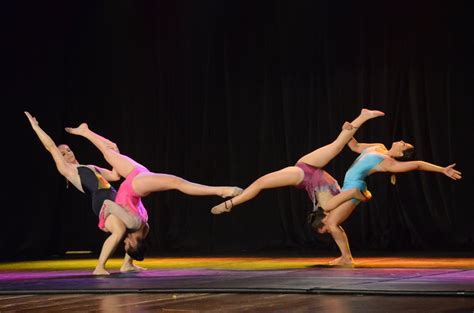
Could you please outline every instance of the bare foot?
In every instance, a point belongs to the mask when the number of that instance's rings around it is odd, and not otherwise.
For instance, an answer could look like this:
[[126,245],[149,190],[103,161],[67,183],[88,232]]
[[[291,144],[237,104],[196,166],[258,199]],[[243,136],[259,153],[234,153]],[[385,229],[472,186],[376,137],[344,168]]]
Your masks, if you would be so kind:
[[218,205],[213,207],[211,210],[211,213],[216,215],[219,214],[226,212],[230,212],[233,207],[233,203],[231,199],[229,199]]
[[241,194],[243,191],[243,189],[238,187],[224,187],[224,191],[221,196],[221,197],[225,198],[234,197]]
[[382,116],[386,115],[385,114],[384,112],[377,110],[373,110],[365,109],[366,108],[362,109],[360,115],[368,119],[374,118]]
[[372,195],[370,191],[368,190],[366,190],[362,193],[365,198],[366,199],[361,201],[366,202],[367,202],[371,200],[372,199]]
[[335,259],[329,262],[329,265],[332,266],[350,267],[354,265],[354,263],[352,257],[342,257],[342,256],[340,257]]
[[93,275],[110,275],[110,273],[106,270],[104,269],[106,268],[97,268],[93,271]]
[[89,129],[87,123],[81,123],[78,127],[74,128],[70,127],[66,127],[65,130],[69,133],[76,135],[81,135],[83,134]]
[[124,273],[131,272],[138,272],[147,270],[146,268],[138,266],[139,265],[132,264],[126,263],[128,264],[123,264],[121,268],[120,267],[120,272]]
[[355,191],[354,198],[363,202],[367,202],[371,200],[372,196],[371,192],[368,190],[363,191],[363,192],[358,189],[355,189]]

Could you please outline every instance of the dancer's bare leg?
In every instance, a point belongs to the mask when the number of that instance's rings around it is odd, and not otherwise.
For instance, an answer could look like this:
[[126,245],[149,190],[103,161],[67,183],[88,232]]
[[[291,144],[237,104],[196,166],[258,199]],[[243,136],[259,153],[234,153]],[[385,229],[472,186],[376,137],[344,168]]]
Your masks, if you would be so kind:
[[353,188],[351,189],[345,190],[332,197],[327,201],[323,204],[320,204],[324,211],[328,212],[333,210],[338,207],[342,204],[352,199],[356,199],[365,202],[369,201],[372,197],[371,191],[367,190],[362,192],[357,188]]
[[146,268],[139,266],[133,263],[133,259],[127,254],[125,254],[124,260],[122,265],[120,269],[120,272],[124,273],[129,272],[137,272],[147,270]]
[[87,123],[83,123],[78,127],[74,128],[66,127],[66,131],[72,134],[82,136],[89,140],[103,153],[104,157],[109,164],[124,178],[130,174],[135,168],[139,167],[143,167],[142,165],[127,156],[120,154],[116,148],[115,144],[111,143],[111,141],[95,133],[89,129]]
[[[252,184],[244,190],[242,194],[224,202],[212,208],[211,211],[214,214],[220,214],[224,212],[228,212],[235,206],[253,198],[263,189],[274,188],[293,185],[297,185],[302,181],[304,174],[300,168],[296,167],[288,167],[282,170],[265,175],[258,179]],[[361,114],[354,120],[350,123],[345,123],[341,132],[335,141],[308,154],[301,158],[298,162],[303,162],[321,168],[334,158],[340,152],[353,136],[358,128],[366,121],[373,118],[385,115],[381,111],[362,109]],[[366,196],[356,189],[352,189],[340,193],[327,202],[327,209],[331,210],[348,200],[352,198],[367,200]]]
[[113,253],[124,236],[126,232],[125,225],[115,216],[111,215],[106,219],[105,224],[106,228],[111,232],[110,236],[106,239],[103,245],[99,258],[98,263],[93,273],[95,275],[109,275],[109,272],[105,269],[105,265],[107,261]]
[[350,249],[348,239],[346,234],[340,225],[348,218],[355,208],[356,204],[351,201],[344,202],[344,204],[333,210],[328,215],[323,221],[325,225],[327,230],[331,235],[335,241],[341,253],[341,256],[333,260],[329,264],[331,265],[344,266],[353,265],[353,258]]
[[379,117],[385,115],[382,111],[374,110],[362,109],[360,115],[350,123],[350,124],[346,122],[343,126],[342,130],[337,138],[333,142],[329,144],[319,148],[308,154],[300,158],[298,162],[302,162],[306,163],[315,167],[321,168],[325,166],[336,156],[341,152],[345,145],[349,142],[356,132],[359,127],[368,120],[374,118]]
[[[217,195],[223,197],[233,197],[241,193],[242,189],[238,187],[220,186],[209,186],[193,183],[172,175],[153,173],[143,173],[136,176],[132,183],[135,192],[141,196],[145,196],[152,192],[171,190],[175,189],[189,195],[196,195],[200,196],[211,195]],[[143,167],[142,165],[130,158],[117,152],[111,145],[108,140],[93,132],[89,129],[86,123],[82,123],[78,128],[65,128],[69,133],[82,136],[90,140],[103,154],[108,163],[123,177],[125,177],[138,167]]]
[[241,193],[242,189],[238,187],[228,186],[209,186],[187,181],[187,180],[173,175],[148,172],[146,173],[141,173],[134,178],[132,184],[134,191],[139,195],[144,196],[152,192],[171,190],[177,190],[187,195],[200,196],[207,196],[214,195],[226,198],[229,197],[233,197]]
[[280,187],[298,185],[304,179],[304,174],[302,169],[294,166],[290,166],[275,172],[270,173],[263,176],[256,180],[239,195],[216,206],[211,209],[211,213],[215,214],[219,214],[230,211],[234,207],[255,197],[264,189],[276,188]]

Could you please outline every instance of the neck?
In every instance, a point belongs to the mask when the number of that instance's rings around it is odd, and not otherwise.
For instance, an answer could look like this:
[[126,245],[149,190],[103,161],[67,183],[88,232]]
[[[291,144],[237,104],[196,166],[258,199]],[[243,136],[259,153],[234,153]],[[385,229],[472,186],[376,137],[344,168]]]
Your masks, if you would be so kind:
[[398,154],[400,153],[396,153],[393,149],[391,149],[387,151],[386,154],[391,157],[394,158],[400,155]]

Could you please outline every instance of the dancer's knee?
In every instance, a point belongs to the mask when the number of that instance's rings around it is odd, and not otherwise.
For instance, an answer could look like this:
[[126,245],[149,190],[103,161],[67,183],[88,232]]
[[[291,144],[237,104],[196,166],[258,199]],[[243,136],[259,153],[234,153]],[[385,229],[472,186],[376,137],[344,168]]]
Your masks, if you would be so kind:
[[339,224],[332,221],[328,221],[325,223],[326,229],[327,227],[328,232],[332,233],[334,232],[338,232],[342,231],[342,229]]
[[115,226],[113,232],[112,230],[112,234],[116,234],[120,236],[126,233],[126,229],[125,224],[124,226],[122,222],[120,225],[117,225]]
[[112,235],[117,236],[122,236],[126,233],[126,229],[125,225],[121,222],[119,218],[113,215],[111,215],[106,219],[105,224],[108,230],[109,229]]
[[268,185],[267,181],[265,177],[261,177],[255,181],[247,188],[246,193],[250,192],[253,193],[257,194],[261,192],[264,189],[268,187]]
[[182,190],[185,185],[190,183],[180,177],[172,175],[168,175],[167,179],[167,183],[171,190],[172,189]]
[[104,148],[102,151],[103,156],[104,158],[108,163],[113,162],[114,158],[117,154],[115,151],[108,148]]
[[107,199],[103,202],[104,217],[107,218],[111,213],[111,207],[114,203],[111,200]]
[[262,177],[258,179],[252,184],[252,188],[256,190],[260,190],[264,189],[267,184],[267,179],[264,177]]

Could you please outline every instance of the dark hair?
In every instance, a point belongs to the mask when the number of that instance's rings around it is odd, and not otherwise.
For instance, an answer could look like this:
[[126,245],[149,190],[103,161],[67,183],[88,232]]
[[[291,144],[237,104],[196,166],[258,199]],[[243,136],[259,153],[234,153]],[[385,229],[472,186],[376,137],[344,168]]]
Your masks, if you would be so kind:
[[142,261],[144,258],[145,252],[146,254],[147,247],[146,243],[144,239],[140,239],[137,241],[137,245],[135,247],[131,247],[126,250],[126,253],[135,260]]
[[317,207],[316,211],[310,213],[308,217],[308,222],[311,226],[313,230],[317,232],[318,230],[324,226],[324,225],[322,222],[322,220],[326,217],[326,213],[324,211],[321,207]]
[[403,151],[403,155],[400,157],[395,157],[393,158],[399,161],[406,161],[413,160],[414,158],[415,149],[412,147]]

